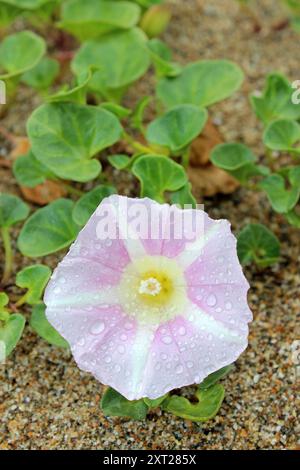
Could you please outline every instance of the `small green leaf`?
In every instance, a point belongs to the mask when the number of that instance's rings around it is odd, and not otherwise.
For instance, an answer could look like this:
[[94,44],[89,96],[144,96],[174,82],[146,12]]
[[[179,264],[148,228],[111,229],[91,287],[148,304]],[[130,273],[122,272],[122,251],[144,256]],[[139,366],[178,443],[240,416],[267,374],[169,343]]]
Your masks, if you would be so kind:
[[293,148],[294,144],[300,141],[300,125],[296,121],[288,120],[279,120],[271,123],[266,129],[263,136],[263,140],[265,145],[269,148],[273,150],[286,151],[292,151],[300,153],[300,149]]
[[34,187],[45,182],[48,179],[55,179],[55,175],[44,165],[36,159],[33,153],[30,150],[27,154],[16,159],[13,166],[13,172],[16,179],[21,186],[30,187]]
[[0,323],[0,343],[3,342],[4,344],[4,348],[5,356],[9,356],[9,355],[16,346],[20,339],[22,335],[25,324],[25,319],[23,315],[17,313],[9,315],[8,321]]
[[88,181],[96,177],[101,169],[100,161],[91,158],[97,153],[115,143],[121,137],[122,129],[118,119],[114,115],[99,107],[81,105],[73,103],[54,103],[52,104],[45,104],[35,110],[28,120],[27,128],[33,151],[36,158],[60,178],[82,182]]
[[63,199],[58,199],[47,206],[38,210],[27,220],[22,229],[18,239],[18,246],[22,254],[29,257],[38,257],[50,254],[60,250],[70,245],[74,240],[78,234],[79,228],[72,219],[72,213],[74,204],[71,200]]
[[30,31],[22,31],[6,37],[0,44],[0,67],[3,70],[0,75],[0,79],[6,79],[18,76],[33,68],[40,60],[44,54],[46,49],[45,41],[41,37]]
[[239,234],[237,244],[237,250],[239,259],[242,264],[247,264],[254,262],[261,267],[266,267],[275,263],[279,260],[280,252],[280,243],[276,236],[266,227],[260,224],[248,224]]
[[138,158],[134,163],[132,169],[133,174],[140,180],[141,186],[141,198],[146,196],[160,202],[164,202],[164,191],[176,191],[184,186],[187,182],[187,177],[184,170],[181,166],[165,156],[153,155],[145,155]]
[[199,389],[202,390],[207,389],[214,385],[215,384],[221,379],[224,377],[233,369],[233,365],[229,365],[220,369],[206,377],[199,385]]
[[143,398],[146,405],[150,408],[156,408],[160,406],[167,398],[169,395],[168,393],[163,396],[156,399]]
[[300,107],[293,104],[292,97],[293,90],[290,83],[284,76],[277,73],[268,75],[265,87],[261,96],[251,96],[251,103],[258,118],[266,125],[275,120],[280,119],[296,119],[300,118]]
[[[146,33],[148,37],[152,38],[160,35],[164,32],[168,25],[171,17],[171,13],[169,5],[157,5],[157,3],[162,3],[162,1],[151,1],[153,2],[147,1],[138,1],[138,3],[143,4],[148,8],[144,13],[141,19],[140,24],[141,29]],[[144,4],[149,3],[149,8]]]
[[281,213],[286,213],[292,210],[297,203],[299,199],[300,195],[300,183],[299,185],[300,177],[300,168],[295,172],[289,172],[288,180],[290,184],[290,189],[286,189],[286,182],[285,178],[281,175],[277,174],[273,174],[269,176],[260,182],[259,186],[266,192],[271,205],[276,212]]
[[0,193],[0,227],[9,227],[27,218],[29,214],[29,207],[18,197],[10,194]]
[[148,411],[148,407],[145,403],[143,399],[131,401],[128,400],[112,388],[108,388],[105,392],[103,396],[101,401],[101,405],[104,415],[109,416],[113,416],[128,417],[137,420],[141,420],[145,419]]
[[196,106],[192,105],[178,105],[170,110],[160,117],[154,120],[147,128],[146,137],[149,142],[155,144],[167,147],[174,153],[177,154],[191,143],[199,134],[202,130],[207,120],[207,111]]
[[146,44],[146,39],[143,33],[137,27],[127,31],[123,31],[105,35],[101,39],[88,41],[84,43],[76,54],[71,65],[73,71],[77,75],[88,69],[92,65],[100,70],[94,74],[89,86],[92,90],[98,92],[106,99],[114,98],[117,90],[119,100],[125,88],[142,76],[146,71],[150,64],[149,53]]
[[197,391],[195,395],[199,403],[193,404],[187,399],[183,397],[175,395],[171,395],[164,403],[163,409],[172,413],[177,416],[196,422],[204,422],[214,417],[218,412],[223,401],[225,392],[223,386],[219,384],[216,384],[207,389]]
[[32,311],[30,321],[30,325],[37,334],[49,343],[56,346],[64,348],[68,348],[69,346],[68,342],[56,331],[48,321],[45,314],[45,304],[40,303],[35,305]]
[[81,197],[76,203],[73,209],[72,215],[74,222],[80,226],[85,225],[100,203],[104,198],[116,193],[116,189],[111,186],[107,186],[101,185],[96,187],[92,190]]
[[[7,307],[8,301],[9,303],[9,298],[6,293],[2,292],[0,292],[0,321],[7,321],[10,315],[9,313],[9,309]],[[0,362],[1,364],[1,359]]]
[[170,199],[172,204],[176,204],[183,208],[185,204],[186,205],[190,205],[192,207],[190,208],[195,208],[197,203],[197,202],[193,195],[191,191],[192,187],[190,183],[186,183],[183,187],[176,191],[172,193],[171,192]]
[[64,85],[62,89],[55,93],[46,97],[46,101],[50,103],[63,102],[71,102],[81,104],[86,104],[86,97],[88,86],[92,78],[95,71],[93,67],[90,67],[88,70],[78,75],[73,86]]
[[150,52],[150,56],[154,65],[157,77],[174,77],[180,74],[182,67],[178,64],[171,61],[172,57],[172,53],[165,43],[159,39],[153,39],[148,41],[148,45]]
[[43,57],[37,65],[30,70],[25,73],[22,77],[22,81],[33,88],[40,90],[45,90],[49,88],[57,77],[59,73],[59,63],[57,60],[46,57]]
[[193,104],[197,106],[205,107],[209,106],[230,96],[241,87],[244,76],[242,70],[235,64],[229,61],[223,60],[207,60],[197,62],[187,65],[177,77],[171,78],[164,78],[160,80],[157,86],[157,95],[164,105],[169,108],[181,104]]
[[126,155],[120,154],[116,154],[108,157],[108,160],[113,167],[119,170],[120,170],[124,169],[128,167],[131,161],[131,158]]
[[51,274],[51,269],[47,266],[38,264],[36,265],[26,267],[17,273],[16,280],[16,285],[24,289],[28,289],[26,293],[23,298],[23,303],[25,302],[31,305],[37,304],[40,300],[44,290],[50,278]]
[[81,41],[90,39],[94,39],[117,29],[129,29],[136,25],[139,19],[140,13],[140,7],[132,2],[122,1],[115,2],[100,0],[85,0],[83,3],[82,0],[69,0],[63,4],[62,8],[61,19],[59,26],[79,38]]
[[256,164],[256,157],[248,147],[239,143],[226,143],[224,144],[219,144],[212,150],[210,158],[214,165],[226,171],[239,181],[245,183],[251,177],[260,175],[265,176],[269,174],[269,168]]

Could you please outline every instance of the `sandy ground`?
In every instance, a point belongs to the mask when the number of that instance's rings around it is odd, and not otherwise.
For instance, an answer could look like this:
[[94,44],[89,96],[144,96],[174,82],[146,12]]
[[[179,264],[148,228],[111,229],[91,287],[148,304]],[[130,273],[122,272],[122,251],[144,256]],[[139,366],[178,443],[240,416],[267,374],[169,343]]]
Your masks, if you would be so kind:
[[[209,214],[215,218],[224,217],[230,219],[235,232],[248,222],[267,222],[283,243],[281,264],[260,273],[254,266],[244,271],[251,285],[249,300],[255,318],[250,328],[249,347],[236,363],[235,369],[224,381],[226,396],[223,406],[215,419],[205,424],[191,423],[158,411],[153,413],[143,422],[134,422],[119,418],[105,419],[99,407],[103,387],[88,374],[78,370],[69,353],[50,346],[32,332],[28,326],[20,343],[5,365],[0,368],[0,449],[284,449],[297,449],[299,434],[299,401],[299,376],[291,355],[291,344],[300,337],[299,324],[300,301],[299,292],[299,231],[289,227],[281,217],[272,213],[264,197],[240,189],[231,196],[208,199],[204,201]],[[229,58],[240,64],[245,71],[246,79],[242,90],[231,99],[212,108],[210,113],[227,140],[237,139],[248,144],[262,157],[261,127],[251,110],[248,101],[248,94],[261,88],[266,74],[274,70],[286,73],[291,80],[299,79],[300,37],[287,28],[280,30],[272,28],[283,18],[275,0],[262,0],[259,7],[262,29],[260,33],[254,33],[251,18],[240,12],[234,0],[184,1],[172,1],[173,20],[164,38],[176,52],[176,59],[186,62],[200,58]],[[21,135],[24,131],[24,119],[32,106],[32,101],[20,97],[2,124]],[[19,193],[9,170],[0,170],[0,190]],[[131,99],[149,88],[149,80],[139,84],[139,92],[132,90]],[[51,256],[42,261],[53,266],[57,263],[58,257]],[[18,269],[29,261],[17,255]],[[1,152],[5,153],[5,142],[0,141]],[[17,112],[20,117],[17,123],[13,115]]]

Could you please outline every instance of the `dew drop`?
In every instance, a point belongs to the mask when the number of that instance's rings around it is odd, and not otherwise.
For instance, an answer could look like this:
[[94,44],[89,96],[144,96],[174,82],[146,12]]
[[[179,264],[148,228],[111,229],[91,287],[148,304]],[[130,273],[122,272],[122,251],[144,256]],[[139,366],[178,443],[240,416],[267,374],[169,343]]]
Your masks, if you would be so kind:
[[78,345],[80,346],[84,346],[85,344],[85,340],[82,336],[78,341]]
[[176,366],[175,370],[176,374],[180,374],[182,373],[184,369],[182,365],[180,364]]
[[98,320],[91,326],[90,332],[94,335],[98,335],[102,332],[104,331],[105,327],[104,321]]
[[189,361],[188,360],[187,364],[186,364],[189,369],[193,368],[194,365],[193,362]]
[[226,310],[231,310],[232,306],[232,303],[229,301],[225,303],[225,306]]
[[186,330],[185,327],[181,326],[183,327],[180,327],[178,331],[181,336],[184,336],[186,334]]
[[169,344],[172,343],[172,339],[171,336],[167,336],[169,335],[165,336],[162,338],[162,342],[165,344]]
[[58,286],[56,287],[55,287],[53,291],[55,295],[56,294],[59,294],[61,292],[61,288]]
[[108,364],[111,362],[111,357],[110,356],[106,356],[104,359],[104,361],[107,365]]
[[212,307],[216,305],[217,301],[217,299],[215,295],[214,294],[210,294],[207,299],[206,301],[208,306]]

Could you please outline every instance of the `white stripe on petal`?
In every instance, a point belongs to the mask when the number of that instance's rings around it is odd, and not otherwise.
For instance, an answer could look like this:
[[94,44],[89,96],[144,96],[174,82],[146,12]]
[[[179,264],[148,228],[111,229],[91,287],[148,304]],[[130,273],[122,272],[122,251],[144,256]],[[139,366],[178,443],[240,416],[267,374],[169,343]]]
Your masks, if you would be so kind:
[[56,295],[48,296],[46,304],[48,308],[59,307],[63,307],[67,306],[70,307],[74,306],[79,307],[98,306],[100,307],[106,304],[115,305],[120,303],[119,286],[112,286],[108,287],[103,287],[97,291],[94,292],[90,291],[84,292],[80,292],[72,294]]
[[211,228],[204,234],[198,238],[194,241],[190,242],[186,242],[185,249],[178,255],[176,259],[180,267],[184,270],[188,268],[201,254],[203,249],[207,244],[216,234],[220,229],[219,221],[215,221]]
[[225,326],[222,322],[216,320],[210,315],[206,313],[195,304],[190,301],[186,308],[184,317],[188,319],[197,329],[205,331],[214,335],[218,337],[222,337],[223,340],[233,342],[239,344],[245,342],[245,338],[240,336],[238,332],[230,329]]

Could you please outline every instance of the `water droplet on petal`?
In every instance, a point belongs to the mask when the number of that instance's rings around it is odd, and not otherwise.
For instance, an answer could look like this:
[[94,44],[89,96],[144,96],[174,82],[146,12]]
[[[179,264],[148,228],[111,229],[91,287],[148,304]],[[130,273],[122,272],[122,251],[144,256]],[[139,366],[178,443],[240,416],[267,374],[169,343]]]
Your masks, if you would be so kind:
[[184,336],[186,334],[186,330],[185,327],[181,326],[183,327],[180,327],[178,331],[181,336]]
[[167,336],[169,335],[165,336],[162,338],[162,342],[166,344],[168,344],[172,343],[172,339],[171,336]]
[[232,307],[232,303],[229,301],[225,303],[225,306],[226,310],[230,310]]
[[206,301],[208,306],[212,307],[216,305],[217,301],[217,299],[215,295],[214,294],[210,294],[207,299]]
[[90,331],[93,335],[97,335],[104,331],[105,327],[104,321],[98,320],[91,326]]
[[180,374],[182,373],[184,369],[182,365],[180,364],[176,366],[175,370],[176,374]]

